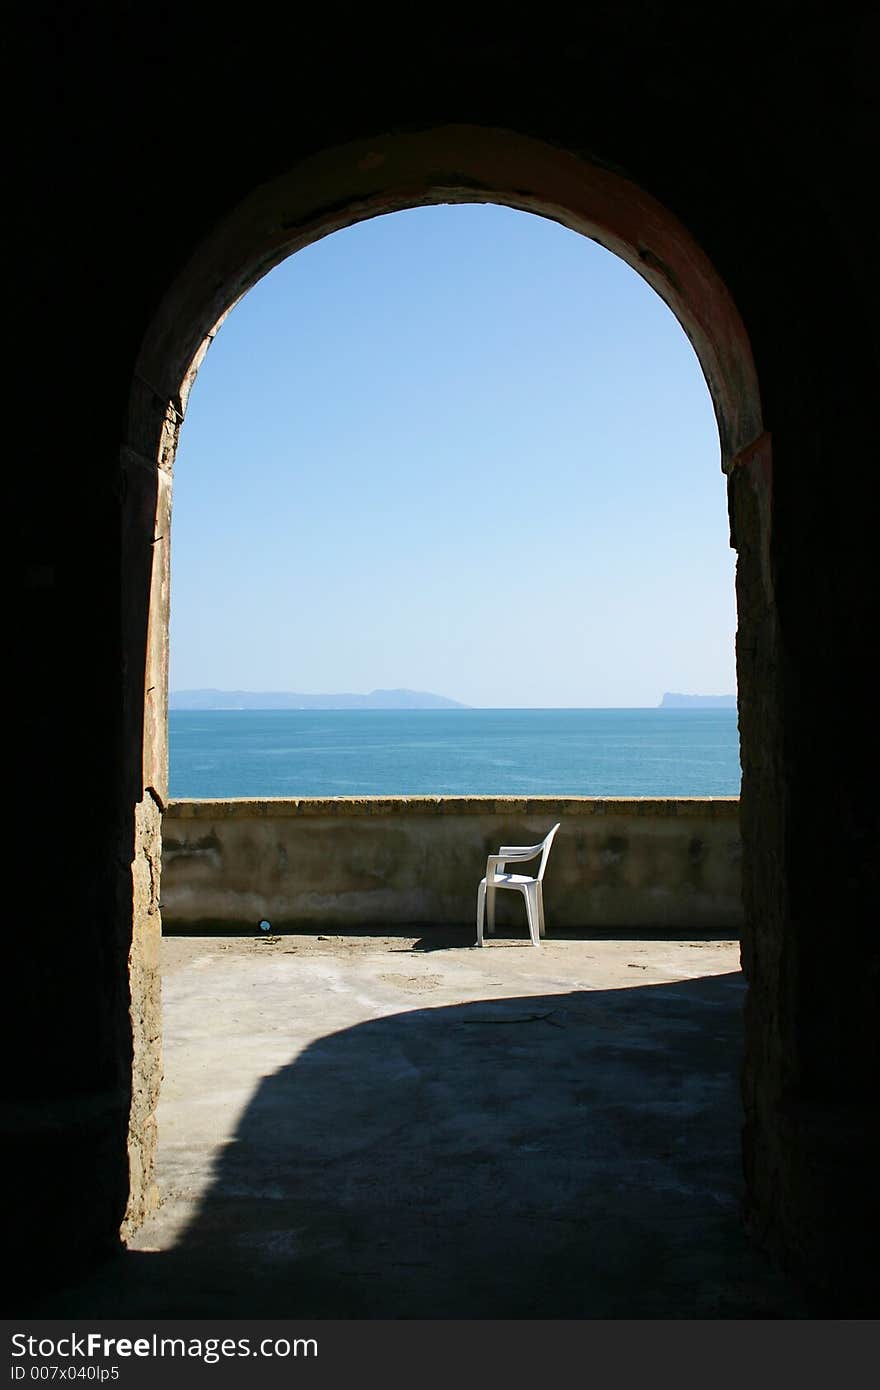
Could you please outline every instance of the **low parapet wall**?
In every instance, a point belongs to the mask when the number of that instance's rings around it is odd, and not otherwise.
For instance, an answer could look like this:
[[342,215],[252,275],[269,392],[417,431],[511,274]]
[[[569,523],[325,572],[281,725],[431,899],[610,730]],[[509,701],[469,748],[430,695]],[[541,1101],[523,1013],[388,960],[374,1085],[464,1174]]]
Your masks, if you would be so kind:
[[[164,817],[161,904],[165,930],[253,929],[263,917],[279,928],[324,926],[328,928],[473,923],[477,884],[484,873],[487,855],[503,845],[539,842],[553,823],[562,822],[544,876],[547,925],[573,928],[719,931],[737,933],[741,922],[739,799],[480,798],[434,797],[199,800],[172,802]],[[525,923],[520,895],[498,894],[498,921]]]

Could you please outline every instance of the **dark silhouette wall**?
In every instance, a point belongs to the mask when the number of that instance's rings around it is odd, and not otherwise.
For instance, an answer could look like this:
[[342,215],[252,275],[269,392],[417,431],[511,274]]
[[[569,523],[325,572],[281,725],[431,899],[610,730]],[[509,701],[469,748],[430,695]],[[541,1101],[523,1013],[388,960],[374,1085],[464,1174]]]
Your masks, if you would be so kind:
[[[299,11],[248,6],[231,32],[216,11],[136,5],[31,8],[25,27],[11,33],[16,126],[6,183],[16,240],[7,263],[8,340],[18,372],[7,412],[12,470],[23,497],[7,517],[23,544],[24,599],[16,611],[16,675],[26,690],[14,736],[17,823],[45,830],[25,837],[9,869],[21,887],[41,886],[15,937],[14,993],[24,1009],[8,1124],[22,1174],[14,1233],[23,1274],[58,1276],[113,1246],[131,1191],[149,1187],[150,1121],[159,1071],[154,971],[157,819],[162,799],[161,702],[149,688],[148,617],[161,487],[156,455],[138,442],[173,435],[182,401],[144,371],[144,343],[160,365],[165,332],[169,372],[212,295],[221,313],[245,284],[203,282],[214,261],[203,249],[249,198],[255,208],[250,278],[260,247],[296,241],[271,201],[259,228],[260,186],[294,187],[300,162],[355,141],[377,142],[455,125],[512,132],[629,181],[682,223],[730,293],[754,355],[763,431],[731,466],[731,527],[737,545],[747,972],[744,1154],[750,1232],[833,1309],[863,1310],[874,1247],[871,1202],[877,1168],[872,1089],[877,1077],[876,700],[862,673],[875,626],[873,541],[877,308],[872,201],[878,135],[868,6],[775,3],[753,19],[742,6],[692,7],[595,4],[578,21],[456,25],[441,18],[407,32],[375,21],[301,29]],[[323,229],[360,214],[326,202]],[[644,271],[659,277],[647,238]],[[509,168],[504,187],[514,197],[518,170]]]

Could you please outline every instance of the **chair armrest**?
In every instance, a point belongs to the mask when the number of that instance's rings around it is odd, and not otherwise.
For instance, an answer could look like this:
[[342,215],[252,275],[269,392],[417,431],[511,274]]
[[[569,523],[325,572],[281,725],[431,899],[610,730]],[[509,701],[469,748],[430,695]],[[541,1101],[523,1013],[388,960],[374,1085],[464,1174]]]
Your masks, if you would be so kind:
[[489,856],[487,862],[487,878],[491,875],[494,869],[503,868],[509,862],[523,862],[536,858],[542,847],[535,847],[509,848],[500,853]]
[[501,846],[497,853],[511,859],[526,860],[536,857],[543,850],[543,842],[533,846]]

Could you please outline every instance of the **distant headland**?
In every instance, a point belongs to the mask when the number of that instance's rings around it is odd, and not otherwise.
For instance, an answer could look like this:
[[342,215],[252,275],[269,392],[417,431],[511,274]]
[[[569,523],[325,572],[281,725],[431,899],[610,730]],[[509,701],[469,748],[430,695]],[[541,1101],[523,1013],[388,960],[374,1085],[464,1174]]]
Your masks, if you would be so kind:
[[464,709],[468,707],[452,699],[432,693],[405,689],[375,690],[367,694],[345,693],[312,694],[289,692],[226,691],[214,689],[175,690],[169,694],[169,708],[173,710],[268,710],[441,709]]
[[697,695],[665,692],[658,708],[737,708],[737,694],[709,695]]

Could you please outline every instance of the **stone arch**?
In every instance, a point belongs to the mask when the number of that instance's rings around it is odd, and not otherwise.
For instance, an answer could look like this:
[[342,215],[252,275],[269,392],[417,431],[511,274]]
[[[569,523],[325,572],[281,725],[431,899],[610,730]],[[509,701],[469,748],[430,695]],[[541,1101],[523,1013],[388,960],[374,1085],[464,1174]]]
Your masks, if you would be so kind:
[[228,312],[253,284],[287,256],[329,233],[380,214],[433,203],[497,203],[549,217],[593,239],[624,259],[662,296],[692,342],[709,386],[718,422],[723,465],[727,465],[761,434],[761,405],[755,369],[744,325],[724,284],[692,236],[670,211],[623,176],[535,139],[507,131],[464,126],[448,126],[416,133],[385,135],[324,151],[259,189],[232,211],[197,249],[164,298],[143,341],[137,365],[130,430],[138,424],[137,398],[145,384],[181,411],[210,340]]
[[740,598],[739,654],[745,802],[758,798],[749,743],[758,726],[750,712],[756,677],[749,660],[759,632],[773,617],[769,557],[769,441],[763,430],[760,392],[748,335],[731,295],[697,242],[676,217],[641,188],[610,169],[528,136],[484,127],[447,126],[387,135],[325,150],[258,188],[223,219],[196,249],[166,293],[141,344],[132,385],[122,455],[126,495],[124,625],[132,654],[126,712],[130,784],[137,807],[134,867],[134,923],[131,965],[135,1079],[129,1139],[131,1186],[128,1223],[135,1227],[151,1205],[155,1110],[160,1072],[156,942],[159,934],[158,871],[161,813],[167,794],[167,697],[171,470],[189,391],[217,329],[236,302],[280,261],[327,234],[378,215],[426,204],[490,202],[552,218],[618,254],[655,289],[677,318],[694,347],[712,397],[731,496],[731,535],[740,552],[737,581]]

